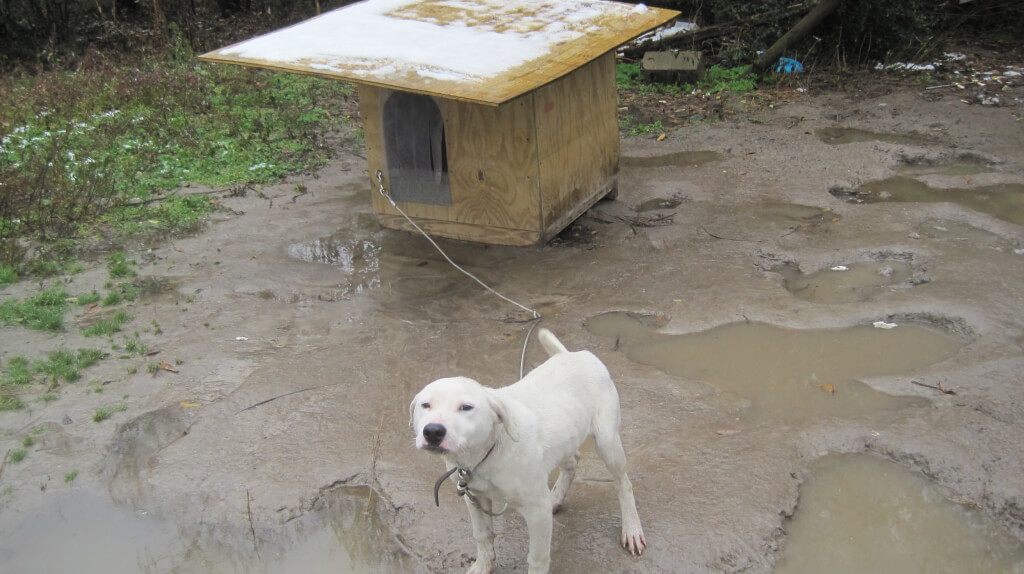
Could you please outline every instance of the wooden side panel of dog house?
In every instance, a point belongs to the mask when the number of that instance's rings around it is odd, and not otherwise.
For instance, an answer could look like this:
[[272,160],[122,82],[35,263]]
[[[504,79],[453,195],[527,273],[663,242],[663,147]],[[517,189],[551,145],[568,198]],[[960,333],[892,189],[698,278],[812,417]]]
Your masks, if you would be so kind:
[[597,59],[535,92],[538,150],[542,197],[543,240],[550,239],[604,196],[616,189],[619,157],[618,108],[614,53],[608,52]]
[[[426,231],[433,235],[495,244],[532,245],[540,240],[541,222],[535,118],[532,93],[495,107],[436,98],[444,119],[451,200],[451,206],[402,202],[398,205]],[[381,109],[391,91],[366,85],[359,85],[360,107],[363,115],[368,164],[373,194],[374,208],[382,225],[389,228],[415,231],[402,215],[380,196],[375,175],[378,168],[383,172],[385,188],[390,190]]]

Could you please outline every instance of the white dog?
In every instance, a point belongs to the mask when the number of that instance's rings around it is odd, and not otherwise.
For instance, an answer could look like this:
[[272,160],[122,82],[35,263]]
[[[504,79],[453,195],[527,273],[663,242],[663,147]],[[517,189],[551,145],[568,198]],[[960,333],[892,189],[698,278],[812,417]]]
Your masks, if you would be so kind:
[[[620,421],[619,398],[606,366],[590,352],[569,352],[554,335],[542,327],[537,336],[551,357],[516,384],[493,390],[465,377],[443,378],[430,383],[416,396],[411,405],[411,420],[416,433],[416,448],[439,453],[450,471],[442,479],[454,473],[459,492],[466,496],[478,555],[469,574],[491,574],[494,566],[493,528],[494,504],[503,502],[523,515],[529,532],[528,574],[544,574],[549,571],[553,513],[560,508],[572,480],[580,457],[578,449],[588,436],[594,436],[597,452],[615,479],[622,519],[622,545],[635,556],[642,553],[646,544],[630,481],[626,474],[626,459],[619,435]],[[557,465],[561,472],[549,494],[548,478]]]

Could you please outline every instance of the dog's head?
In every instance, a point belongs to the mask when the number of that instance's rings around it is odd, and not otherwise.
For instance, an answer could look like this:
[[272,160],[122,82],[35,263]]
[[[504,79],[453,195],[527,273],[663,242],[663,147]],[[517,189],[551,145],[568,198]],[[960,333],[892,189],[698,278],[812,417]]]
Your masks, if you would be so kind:
[[502,426],[509,432],[508,421],[504,405],[494,392],[471,379],[463,377],[455,377],[436,380],[425,387],[416,395],[410,406],[411,423],[416,433],[415,444],[417,448],[439,453],[450,453],[457,456],[461,452],[488,447],[497,439],[496,434]]

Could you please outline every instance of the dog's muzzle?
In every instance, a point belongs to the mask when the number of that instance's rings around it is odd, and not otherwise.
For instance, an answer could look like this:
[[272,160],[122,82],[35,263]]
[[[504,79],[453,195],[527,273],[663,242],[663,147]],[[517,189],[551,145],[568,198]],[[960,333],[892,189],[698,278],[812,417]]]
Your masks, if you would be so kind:
[[426,443],[425,447],[429,450],[442,450],[441,444],[447,433],[446,429],[443,425],[436,423],[432,423],[424,426],[422,433],[424,439]]

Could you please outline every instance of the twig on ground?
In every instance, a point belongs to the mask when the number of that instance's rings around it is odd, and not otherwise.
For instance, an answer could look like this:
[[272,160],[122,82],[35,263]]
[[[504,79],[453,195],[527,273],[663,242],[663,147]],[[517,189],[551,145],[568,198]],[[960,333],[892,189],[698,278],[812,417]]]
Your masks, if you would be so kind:
[[325,384],[289,392],[264,400],[249,406],[236,412],[236,414],[250,410],[276,400],[287,396],[321,388],[325,387],[330,385]]
[[247,487],[246,491],[247,499],[247,509],[249,524],[255,552],[258,560],[261,560],[259,554],[256,536],[252,517],[251,506],[251,495],[249,490]]
[[956,395],[957,393],[952,389],[947,387],[940,382],[937,386],[921,382],[914,380],[909,381],[913,384],[935,390],[947,395]]

